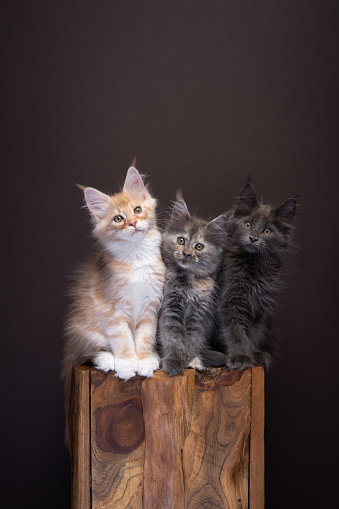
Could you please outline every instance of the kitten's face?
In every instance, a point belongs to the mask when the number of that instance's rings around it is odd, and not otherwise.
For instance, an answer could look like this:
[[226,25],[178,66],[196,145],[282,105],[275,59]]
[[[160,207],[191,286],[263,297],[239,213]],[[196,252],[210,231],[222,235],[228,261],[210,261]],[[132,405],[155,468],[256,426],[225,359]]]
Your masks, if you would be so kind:
[[205,227],[198,228],[191,224],[187,224],[186,228],[181,228],[176,231],[166,232],[163,237],[163,250],[165,261],[171,261],[181,268],[201,276],[213,273],[219,264],[222,250],[221,247],[210,242],[206,234]]
[[221,217],[214,220],[208,223],[189,214],[185,202],[181,199],[175,204],[170,223],[163,235],[162,251],[165,262],[172,264],[186,271],[189,271],[198,276],[203,277],[214,273],[220,263],[222,251],[221,241],[223,236],[220,229],[224,227],[225,222],[225,218]]
[[296,211],[296,199],[290,199],[287,200],[277,208],[272,207],[258,202],[254,186],[251,182],[248,182],[239,197],[238,202],[233,211],[233,215],[228,224],[228,237],[231,243],[250,253],[258,253],[273,254],[288,246],[290,240],[292,227],[291,223]]
[[123,192],[110,197],[111,202],[107,213],[103,219],[97,224],[96,229],[97,233],[104,236],[107,241],[129,241],[134,242],[139,240],[144,235],[151,225],[155,225],[155,205],[154,200],[150,198],[143,200],[137,200],[130,197]]
[[246,251],[250,253],[270,252],[276,249],[283,241],[281,232],[274,221],[271,209],[269,206],[262,205],[251,213],[242,215],[232,222],[230,226],[230,233],[232,240],[232,242],[240,246]]
[[85,198],[95,223],[94,234],[101,240],[106,243],[120,241],[125,241],[136,242],[145,235],[149,228],[156,225],[155,210],[156,204],[156,200],[152,198],[147,189],[144,185],[140,176],[136,169],[129,168],[124,186],[123,191],[112,196],[108,196],[92,188],[85,188]]

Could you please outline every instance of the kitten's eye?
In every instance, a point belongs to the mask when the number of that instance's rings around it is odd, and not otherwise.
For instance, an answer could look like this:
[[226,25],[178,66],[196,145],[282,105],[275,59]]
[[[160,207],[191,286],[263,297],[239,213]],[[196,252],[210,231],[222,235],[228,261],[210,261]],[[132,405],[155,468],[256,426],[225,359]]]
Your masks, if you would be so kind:
[[263,233],[266,235],[270,235],[272,231],[271,229],[267,228],[263,230]]
[[134,213],[136,214],[140,214],[142,212],[142,208],[139,206],[138,206],[134,209]]
[[119,215],[118,215],[114,217],[113,220],[114,221],[117,223],[119,223],[124,219],[123,216]]
[[177,244],[184,245],[185,243],[185,239],[182,237],[178,237],[177,242],[179,243]]
[[196,250],[200,251],[204,249],[204,244],[200,243],[197,243],[195,247]]
[[248,229],[250,229],[252,226],[250,222],[246,221],[244,224],[244,226]]

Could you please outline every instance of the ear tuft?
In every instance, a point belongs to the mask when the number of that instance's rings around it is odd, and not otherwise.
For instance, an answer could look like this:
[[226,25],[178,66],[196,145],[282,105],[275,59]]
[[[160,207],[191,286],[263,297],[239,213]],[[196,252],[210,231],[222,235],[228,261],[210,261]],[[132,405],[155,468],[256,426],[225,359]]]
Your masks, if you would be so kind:
[[178,189],[176,193],[176,199],[177,201],[181,201],[185,203],[183,196],[182,191],[181,189]]
[[143,200],[147,198],[148,192],[146,187],[143,182],[142,178],[140,174],[136,168],[132,166],[128,169],[123,189],[123,193],[124,192],[133,198],[139,200]]
[[84,191],[86,203],[93,217],[98,221],[106,216],[109,210],[110,202],[110,197],[91,187],[86,187],[88,188],[84,188]]
[[190,214],[188,210],[187,206],[183,198],[181,190],[180,190],[176,193],[176,198],[178,200],[174,203],[171,216],[171,221],[175,222],[182,223],[186,221],[190,218]]

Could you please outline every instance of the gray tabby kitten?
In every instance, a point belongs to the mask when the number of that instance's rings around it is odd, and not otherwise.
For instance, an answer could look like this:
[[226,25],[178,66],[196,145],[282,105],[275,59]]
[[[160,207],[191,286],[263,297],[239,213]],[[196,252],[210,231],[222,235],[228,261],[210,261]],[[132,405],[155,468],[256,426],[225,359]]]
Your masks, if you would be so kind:
[[217,290],[216,279],[222,256],[222,245],[226,221],[224,216],[220,216],[210,222],[191,216],[181,195],[177,195],[177,200],[173,208],[171,217],[162,239],[162,254],[166,267],[164,295],[159,317],[158,328],[158,341],[161,351],[163,370],[171,375],[175,375],[182,372],[188,367],[202,369],[207,365],[220,366],[225,364],[227,358],[223,353],[215,351],[210,347],[214,331],[215,319],[217,308],[216,298]]

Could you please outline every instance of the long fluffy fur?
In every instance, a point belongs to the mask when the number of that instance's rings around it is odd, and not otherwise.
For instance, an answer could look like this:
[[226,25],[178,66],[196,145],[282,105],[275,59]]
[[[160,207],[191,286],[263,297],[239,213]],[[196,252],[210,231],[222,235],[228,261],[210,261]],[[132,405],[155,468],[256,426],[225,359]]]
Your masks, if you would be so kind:
[[139,173],[135,168],[130,168],[127,173],[123,191],[112,196],[108,196],[92,188],[84,188],[86,203],[92,215],[93,234],[97,242],[97,254],[78,271],[72,291],[72,302],[66,326],[66,337],[62,373],[65,386],[65,406],[67,415],[69,404],[72,366],[90,361],[99,369],[104,371],[115,370],[118,377],[126,380],[137,374],[151,377],[159,365],[159,358],[155,350],[157,315],[161,303],[164,278],[164,265],[160,254],[161,235],[156,225],[155,209],[156,203],[145,186]]
[[234,207],[227,214],[227,235],[223,258],[223,268],[219,280],[221,290],[219,302],[219,340],[227,356],[227,366],[232,369],[243,369],[260,363],[267,369],[271,362],[273,350],[272,323],[277,296],[281,286],[283,261],[291,243],[292,222],[296,209],[296,199],[292,198],[275,208],[258,200],[253,184],[249,180],[241,193]]
[[[225,219],[220,217],[208,223],[196,217],[191,216],[180,193],[173,208],[170,221],[165,230],[162,242],[162,253],[166,267],[164,296],[159,316],[158,333],[158,341],[160,345],[162,357],[162,366],[165,371],[172,375],[178,374],[188,367],[200,369],[207,365],[225,365],[226,358],[224,354],[213,351],[210,344],[214,330],[217,305],[216,297],[217,293],[216,278],[222,254],[222,240],[224,236],[223,229],[225,225]],[[198,244],[204,244],[202,251],[195,248]],[[185,243],[181,245],[178,240],[182,238]]]

